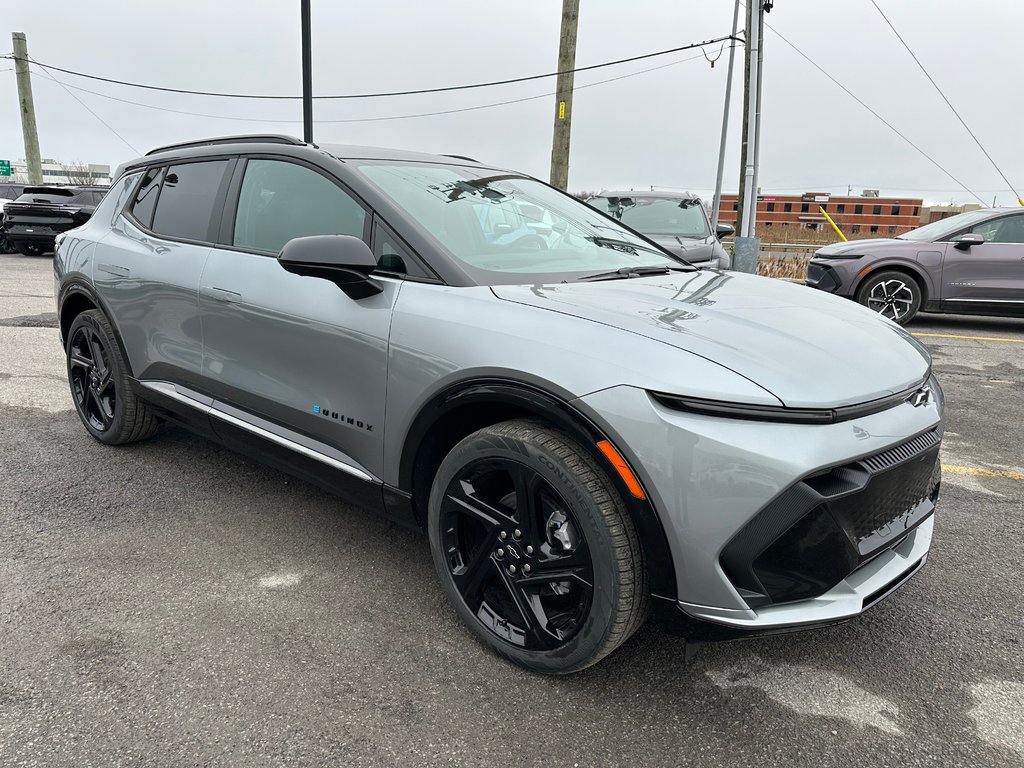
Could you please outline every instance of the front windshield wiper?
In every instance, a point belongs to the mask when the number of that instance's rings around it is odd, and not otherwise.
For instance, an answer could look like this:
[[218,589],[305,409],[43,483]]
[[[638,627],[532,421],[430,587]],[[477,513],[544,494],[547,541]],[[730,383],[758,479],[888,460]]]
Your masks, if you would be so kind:
[[598,273],[578,278],[579,281],[589,281],[640,277],[644,276],[668,274],[672,271],[691,272],[700,270],[692,266],[650,265],[652,266],[631,266],[623,267],[613,271]]
[[630,241],[594,235],[583,238],[599,246],[632,253],[638,250],[644,250],[662,255],[661,251],[652,247]]

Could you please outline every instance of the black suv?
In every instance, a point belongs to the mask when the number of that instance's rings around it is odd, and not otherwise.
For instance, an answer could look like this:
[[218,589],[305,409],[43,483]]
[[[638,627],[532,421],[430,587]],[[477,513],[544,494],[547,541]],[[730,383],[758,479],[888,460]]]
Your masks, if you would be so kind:
[[25,188],[24,193],[4,207],[3,232],[11,248],[25,255],[40,255],[54,250],[55,239],[58,234],[81,225],[88,220],[107,191],[107,187],[91,186],[35,186]]

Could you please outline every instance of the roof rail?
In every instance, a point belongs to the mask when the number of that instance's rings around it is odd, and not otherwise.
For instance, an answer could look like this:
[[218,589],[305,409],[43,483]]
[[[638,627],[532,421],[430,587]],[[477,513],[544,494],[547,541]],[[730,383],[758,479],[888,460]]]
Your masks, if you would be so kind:
[[220,137],[204,139],[167,145],[150,150],[145,156],[149,156],[167,151],[214,145],[248,143],[269,143],[301,146],[306,144],[297,138],[279,134],[251,134],[245,135]]
[[467,156],[456,154],[442,154],[441,157],[448,157],[456,159],[464,160],[475,163],[480,162],[475,159]]

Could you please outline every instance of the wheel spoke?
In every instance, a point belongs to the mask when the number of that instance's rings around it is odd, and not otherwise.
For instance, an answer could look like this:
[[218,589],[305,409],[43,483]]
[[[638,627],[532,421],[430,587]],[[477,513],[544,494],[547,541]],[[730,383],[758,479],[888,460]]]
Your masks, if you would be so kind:
[[109,372],[103,356],[103,346],[95,334],[88,335],[88,342],[94,362],[95,367],[101,376],[106,376]]
[[80,353],[76,348],[72,347],[69,359],[70,362],[73,367],[81,368],[87,372],[91,370],[92,366],[92,361]]
[[535,644],[545,646],[550,645],[551,639],[546,629],[547,621],[542,606],[537,605],[535,608],[534,602],[523,590],[504,570],[499,568],[498,572],[515,607],[523,626],[525,633],[533,639]]
[[[523,585],[535,585],[566,581],[574,581],[590,589],[592,588],[592,576],[589,562],[583,562],[588,559],[580,555],[579,557],[561,558],[550,563],[542,563],[535,566],[530,574],[519,579],[519,583]],[[567,559],[576,564],[570,564],[563,562]]]
[[477,494],[471,483],[465,480],[460,480],[450,488],[446,498],[451,502],[461,511],[490,527],[501,527],[510,528],[515,526],[516,522],[510,514],[496,506],[485,501]]
[[540,510],[540,490],[543,480],[538,474],[521,465],[514,465],[509,469],[513,481],[516,503],[516,517],[524,539],[528,541],[539,539],[540,525],[537,518]]
[[488,546],[481,546],[468,564],[464,564],[452,573],[453,581],[466,603],[475,613],[481,603],[483,590],[486,585],[488,578],[496,574],[497,570],[492,554],[492,549]]

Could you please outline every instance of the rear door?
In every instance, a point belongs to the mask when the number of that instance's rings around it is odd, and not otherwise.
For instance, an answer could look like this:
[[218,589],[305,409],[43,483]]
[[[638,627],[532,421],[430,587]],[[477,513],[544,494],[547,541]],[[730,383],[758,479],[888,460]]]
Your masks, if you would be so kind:
[[195,387],[200,377],[202,358],[202,329],[199,314],[198,283],[220,221],[233,159],[214,159],[148,168],[130,202],[105,238],[98,243],[94,260],[93,281],[119,329],[136,378]]
[[292,238],[323,234],[347,234],[369,241],[372,213],[347,189],[320,169],[288,157],[252,157],[240,162],[229,198],[238,202],[226,212],[221,246],[213,248],[200,284],[204,345],[202,368],[205,389],[215,398],[213,415],[229,424],[266,437],[279,444],[307,449],[337,468],[355,468],[350,474],[373,480],[381,475],[388,340],[393,308],[402,282],[382,276],[383,293],[359,300],[351,299],[330,281],[287,273],[276,260],[281,247]]
[[986,220],[966,231],[983,236],[985,243],[963,250],[956,248],[954,243],[948,243],[943,266],[942,308],[947,311],[976,312],[998,314],[1024,314],[1024,213]]

